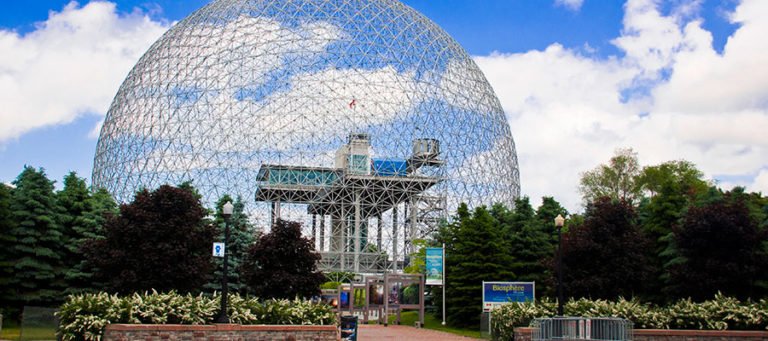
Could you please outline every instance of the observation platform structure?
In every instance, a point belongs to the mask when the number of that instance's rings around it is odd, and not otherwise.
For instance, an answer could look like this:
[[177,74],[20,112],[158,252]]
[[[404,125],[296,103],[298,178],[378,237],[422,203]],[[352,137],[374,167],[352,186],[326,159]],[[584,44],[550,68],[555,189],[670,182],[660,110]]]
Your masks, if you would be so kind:
[[[416,172],[423,167],[442,167],[444,163],[439,157],[439,141],[432,139],[418,139],[414,141],[414,153],[407,159],[371,159],[369,136],[365,134],[350,134],[348,143],[337,150],[334,168],[267,164],[262,165],[257,176],[256,202],[271,202],[271,225],[281,218],[281,203],[307,204],[307,214],[312,216],[312,239],[317,237],[317,222],[320,221],[319,251],[322,257],[319,268],[323,271],[353,271],[357,273],[380,273],[397,270],[398,258],[398,205],[405,203],[407,217],[403,225],[411,233],[404,233],[406,246],[417,237],[418,209],[426,191],[442,181],[442,177],[421,175]],[[382,214],[393,210],[391,260],[382,242]],[[371,218],[376,218],[378,223],[375,245],[368,238]],[[330,241],[326,250],[324,237],[326,217],[331,217]],[[404,245],[403,252],[409,251]]]

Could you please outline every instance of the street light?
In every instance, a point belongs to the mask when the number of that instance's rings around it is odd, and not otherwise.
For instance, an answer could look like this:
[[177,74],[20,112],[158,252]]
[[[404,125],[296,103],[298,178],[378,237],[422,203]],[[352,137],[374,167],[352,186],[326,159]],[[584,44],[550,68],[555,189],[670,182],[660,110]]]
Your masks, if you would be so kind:
[[229,318],[227,314],[228,302],[228,250],[227,252],[229,237],[229,221],[234,207],[230,201],[227,201],[223,206],[222,214],[225,221],[224,251],[223,262],[222,292],[221,303],[221,309],[219,317],[217,319],[217,323],[230,323]]
[[557,312],[558,316],[564,316],[563,308],[563,304],[562,277],[562,237],[561,232],[565,219],[559,214],[554,220],[555,225],[557,229],[558,237],[557,265],[558,279],[557,287],[558,295],[558,305]]

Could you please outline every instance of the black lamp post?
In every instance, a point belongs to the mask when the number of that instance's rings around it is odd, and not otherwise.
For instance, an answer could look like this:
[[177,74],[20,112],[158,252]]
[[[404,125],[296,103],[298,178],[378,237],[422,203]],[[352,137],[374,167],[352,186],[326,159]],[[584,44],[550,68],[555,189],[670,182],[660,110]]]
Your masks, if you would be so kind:
[[562,287],[562,237],[561,232],[565,219],[559,214],[554,220],[558,235],[557,265],[558,280],[557,284],[558,298],[558,303],[557,312],[558,316],[564,316],[563,307],[563,300],[564,302]]
[[228,252],[227,252],[229,237],[229,221],[233,211],[233,205],[229,201],[223,205],[222,214],[224,218],[225,222],[224,250],[223,263],[222,291],[220,315],[217,319],[217,323],[230,323],[229,318],[227,313],[228,307]]

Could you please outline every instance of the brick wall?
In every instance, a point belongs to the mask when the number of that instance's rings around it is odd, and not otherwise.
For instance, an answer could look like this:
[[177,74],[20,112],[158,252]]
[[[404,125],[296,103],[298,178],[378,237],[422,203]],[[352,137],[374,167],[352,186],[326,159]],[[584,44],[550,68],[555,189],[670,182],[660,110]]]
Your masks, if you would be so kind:
[[714,341],[737,340],[754,341],[763,340],[768,341],[768,331],[710,331],[688,330],[656,330],[650,329],[648,330],[634,330],[633,336],[636,341],[656,340],[665,341],[680,341],[695,340]]
[[214,325],[155,325],[133,324],[111,324],[106,327],[104,339],[114,341],[130,341],[134,340],[151,341],[182,341],[231,341],[246,340],[263,341],[271,340],[292,341],[334,341],[339,339],[338,329],[334,326],[301,326],[220,324]]
[[[752,341],[768,341],[768,331],[711,331],[689,330],[668,330],[648,329],[638,330],[633,331],[633,339],[636,341],[687,341],[692,340],[715,341],[737,340]],[[515,341],[531,341],[532,328],[515,328]]]

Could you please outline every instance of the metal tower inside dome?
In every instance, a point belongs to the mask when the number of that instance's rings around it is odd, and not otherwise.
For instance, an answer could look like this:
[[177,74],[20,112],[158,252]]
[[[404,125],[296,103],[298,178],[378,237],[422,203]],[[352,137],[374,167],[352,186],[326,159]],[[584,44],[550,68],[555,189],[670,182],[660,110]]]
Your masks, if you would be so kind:
[[[398,241],[394,240],[389,251],[382,243],[382,214],[391,210],[393,236],[398,236],[397,210],[402,206],[405,218],[405,239],[401,250],[413,253],[411,241],[433,231],[439,221],[445,218],[445,199],[427,196],[423,193],[442,181],[437,172],[421,173],[422,168],[442,167],[444,163],[440,158],[439,140],[433,139],[417,139],[413,141],[413,152],[407,159],[389,158],[373,158],[369,134],[351,133],[347,142],[336,151],[334,167],[313,167],[301,165],[282,165],[266,164],[261,166],[257,178],[256,202],[271,202],[271,223],[280,218],[281,203],[307,204],[307,214],[312,216],[312,238],[320,240],[319,250],[322,256],[320,267],[323,271],[353,271],[357,273],[379,273],[400,268],[405,264],[398,264]],[[376,241],[369,240],[368,231],[374,218],[377,223]],[[326,239],[326,229],[331,237]]]

